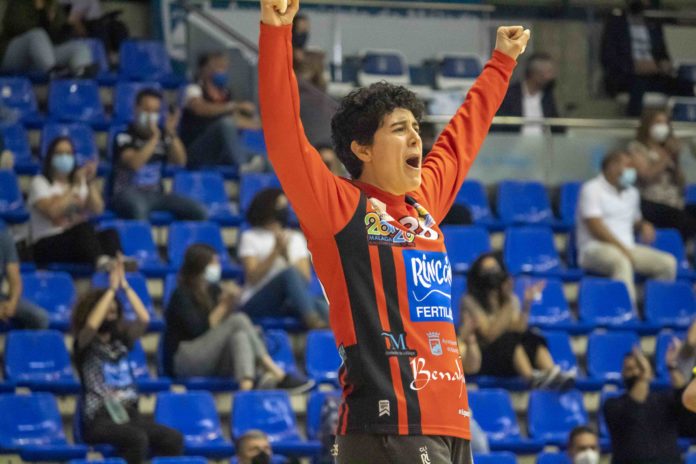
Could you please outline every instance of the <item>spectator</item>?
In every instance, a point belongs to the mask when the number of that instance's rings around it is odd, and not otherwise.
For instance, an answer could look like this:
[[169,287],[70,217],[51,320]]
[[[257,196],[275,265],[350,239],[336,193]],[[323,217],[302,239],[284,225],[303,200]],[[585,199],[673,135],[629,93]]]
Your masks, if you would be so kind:
[[176,133],[179,116],[178,112],[169,114],[166,119],[163,134],[159,125],[162,102],[162,97],[158,92],[151,89],[143,89],[136,96],[136,120],[124,131],[115,136],[113,192],[112,207],[119,217],[130,219],[147,220],[151,211],[167,211],[182,220],[204,220],[207,216],[205,208],[200,204],[192,199],[171,193],[164,193],[161,184],[162,173],[168,163],[179,166],[186,165],[186,149]]
[[259,192],[252,202],[247,213],[247,220],[251,228],[242,233],[239,245],[239,256],[243,265],[246,279],[240,302],[244,311],[253,317],[280,316],[291,314],[300,317],[309,329],[327,327],[328,309],[325,299],[313,297],[308,289],[311,276],[311,267],[306,240],[300,231],[287,229],[289,211],[287,198],[280,189],[270,189]]
[[684,194],[685,177],[680,165],[680,157],[681,145],[678,139],[674,136],[667,113],[662,110],[653,110],[644,112],[637,134],[636,140],[629,144],[628,149],[638,175],[638,185],[641,196],[641,210],[644,218],[659,228],[675,228],[679,230],[685,242],[696,235],[696,209],[685,207]]
[[[558,113],[554,95],[556,72],[555,66],[551,56],[545,53],[534,53],[527,61],[524,80],[511,84],[505,97],[496,115],[503,116],[520,116],[531,119],[550,118],[558,117]],[[545,127],[541,124],[528,123],[521,126],[495,126],[496,131],[520,131],[524,135],[542,135]],[[552,132],[564,132],[561,127],[552,127]]]
[[692,370],[696,364],[696,319],[691,324],[687,332],[685,340],[682,342],[677,336],[673,337],[669,352],[674,355],[667,359],[667,369],[676,371],[674,374],[679,376],[683,385],[692,377]]
[[586,425],[582,425],[574,428],[569,435],[567,452],[572,464],[599,464],[600,460],[600,452],[598,436],[594,429]]
[[22,290],[23,286],[18,257],[14,241],[7,228],[0,224],[0,288],[7,278],[7,293],[0,293],[0,319],[4,322],[11,321],[14,328],[24,329],[47,329],[49,324],[49,319],[45,310],[22,297]]
[[512,281],[499,255],[492,253],[487,253],[480,256],[472,265],[469,271],[467,281],[469,292],[461,301],[462,313],[473,322],[482,353],[480,375],[504,377],[522,376],[534,388],[567,388],[574,382],[574,373],[561,371],[553,362],[544,338],[528,327],[528,320],[531,304],[537,293],[543,290],[544,282],[527,287],[522,304],[514,293]]
[[66,7],[68,18],[68,23],[72,28],[73,35],[80,37],[89,37],[96,38],[102,41],[109,55],[111,64],[117,64],[117,57],[121,43],[129,37],[129,32],[127,26],[117,18],[121,11],[112,11],[104,14],[100,0],[60,0],[62,4]]
[[627,11],[616,11],[610,15],[605,25],[601,41],[601,62],[604,69],[604,81],[607,92],[612,96],[622,92],[629,92],[628,115],[637,117],[642,113],[643,96],[645,92],[659,92],[671,95],[679,95],[692,96],[694,91],[693,83],[676,77],[665,43],[661,22],[644,17],[644,11],[648,4],[648,0],[626,0]]
[[102,269],[110,265],[112,259],[120,249],[119,237],[114,229],[108,229],[98,232],[89,220],[89,216],[101,214],[104,208],[104,203],[96,181],[96,163],[91,161],[78,168],[72,141],[67,137],[58,137],[51,142],[44,159],[42,173],[34,177],[31,183],[29,197],[31,237],[34,251],[34,260],[41,265],[58,262],[93,264]]
[[69,71],[77,77],[90,73],[93,61],[89,47],[75,40],[71,40],[66,32],[67,23],[64,12],[56,0],[15,0],[7,3],[0,34],[0,71],[16,73],[36,71],[45,73],[52,72],[61,75]]
[[237,440],[236,445],[237,455],[236,453],[237,464],[270,464],[273,456],[272,449],[268,437],[263,431],[253,429],[247,431]]
[[272,360],[262,340],[247,315],[236,311],[240,289],[235,286],[225,288],[220,285],[221,267],[216,251],[207,245],[195,244],[188,248],[179,275],[179,284],[171,297],[166,313],[167,325],[164,337],[164,361],[166,373],[178,377],[213,376],[234,378],[239,384],[241,390],[251,390],[255,385],[256,373],[264,372],[264,380],[255,386],[289,389],[296,393],[300,393],[312,388],[314,383],[294,374],[287,373]]
[[308,17],[300,13],[295,16],[292,26],[292,40],[294,64],[302,64],[304,57],[304,53],[306,50],[306,45],[308,41],[311,27],[311,24]]
[[248,170],[258,170],[264,167],[263,159],[257,157],[251,165],[252,156],[239,140],[238,128],[256,129],[260,127],[255,105],[251,102],[245,101],[235,102],[228,88],[230,62],[226,52],[215,52],[203,55],[199,58],[197,82],[187,86],[185,91],[182,123],[180,128],[182,139],[189,153],[188,167],[194,169],[207,166],[226,165],[236,165]]
[[[129,366],[128,353],[135,343],[144,333],[149,321],[149,313],[136,293],[128,285],[122,263],[120,261],[109,274],[109,289],[93,289],[83,296],[77,304],[72,316],[74,343],[73,351],[83,387],[80,398],[82,429],[85,442],[92,444],[109,444],[115,447],[119,456],[126,460],[128,464],[139,464],[147,461],[150,449],[155,456],[179,456],[183,450],[183,438],[178,431],[156,423],[150,418],[143,417],[138,409],[138,392]],[[124,320],[122,305],[116,295],[122,291],[135,312],[136,320],[131,322]]]
[[649,244],[654,241],[655,233],[653,225],[641,217],[639,192],[634,186],[637,175],[636,169],[632,166],[630,157],[626,151],[618,150],[606,155],[602,162],[602,174],[584,183],[580,192],[576,220],[578,257],[580,266],[588,271],[605,275],[625,283],[632,301],[636,301],[634,282],[634,271],[652,278],[667,280],[674,280],[676,272],[676,260],[672,255],[647,246],[635,243],[634,231],[639,232],[642,243]]
[[[689,384],[685,390],[682,397],[683,406],[691,412],[696,413],[696,377],[694,377]],[[694,373],[696,375],[696,368]]]
[[623,362],[622,377],[626,392],[619,397],[607,399],[603,407],[604,414],[611,440],[613,454],[612,464],[677,464],[682,462],[677,441],[679,434],[678,419],[682,411],[681,402],[682,391],[675,388],[673,375],[672,380],[673,389],[657,392],[651,392],[650,383],[653,378],[651,365],[639,349],[635,348],[632,353],[626,355]]

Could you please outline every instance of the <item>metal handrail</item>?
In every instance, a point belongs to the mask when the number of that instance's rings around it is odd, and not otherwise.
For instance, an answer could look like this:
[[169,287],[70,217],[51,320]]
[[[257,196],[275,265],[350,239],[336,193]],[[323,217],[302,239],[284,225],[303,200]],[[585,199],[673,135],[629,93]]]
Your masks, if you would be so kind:
[[[495,5],[473,4],[435,3],[421,1],[385,0],[302,0],[302,5],[318,6],[357,7],[387,9],[413,9],[426,10],[453,11],[477,13],[490,13],[496,10]],[[258,0],[236,0],[236,3],[254,3],[258,4]]]

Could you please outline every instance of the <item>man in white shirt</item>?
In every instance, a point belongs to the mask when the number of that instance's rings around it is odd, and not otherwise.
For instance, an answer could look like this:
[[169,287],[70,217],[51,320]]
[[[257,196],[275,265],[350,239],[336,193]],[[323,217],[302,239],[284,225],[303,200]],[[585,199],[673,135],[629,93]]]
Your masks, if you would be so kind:
[[631,159],[626,151],[615,151],[608,154],[602,162],[602,173],[584,184],[581,190],[576,214],[578,258],[580,266],[586,270],[606,275],[613,279],[620,280],[626,284],[632,300],[635,302],[634,271],[651,278],[666,280],[674,280],[676,273],[676,260],[672,255],[635,242],[634,233],[638,232],[642,243],[653,243],[655,236],[655,228],[641,217],[639,192],[634,186],[637,171],[631,165]]

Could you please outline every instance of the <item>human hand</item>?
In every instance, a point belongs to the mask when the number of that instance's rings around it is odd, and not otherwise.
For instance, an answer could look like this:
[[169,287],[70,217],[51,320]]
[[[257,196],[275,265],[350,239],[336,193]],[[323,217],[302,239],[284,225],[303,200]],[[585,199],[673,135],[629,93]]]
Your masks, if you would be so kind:
[[287,258],[288,251],[287,249],[288,243],[288,239],[286,231],[282,229],[275,232],[275,252],[281,256]]
[[151,132],[150,131],[151,136],[151,140],[159,140],[161,136],[161,131],[158,125],[158,122],[152,119],[150,119],[148,125],[149,128]]
[[173,113],[169,113],[166,119],[165,124],[165,129],[167,134],[172,136],[176,135],[177,128],[180,120],[181,112],[178,108]]
[[460,326],[459,335],[461,340],[468,345],[472,345],[477,343],[476,332],[477,327],[475,317],[474,319],[468,311],[464,311],[462,315],[462,322]]
[[87,162],[81,167],[76,171],[76,176],[78,180],[88,183],[96,178],[97,168],[97,162],[93,160]]
[[541,280],[526,286],[524,293],[524,303],[525,307],[530,305],[541,298],[541,295],[546,286],[546,280]]
[[683,342],[677,337],[673,337],[671,342],[665,355],[665,362],[668,367],[676,367],[677,363],[683,344]]
[[265,24],[273,26],[278,26],[291,25],[299,9],[299,0],[261,0],[261,21]]
[[530,29],[525,29],[521,26],[502,26],[497,29],[495,49],[503,53],[516,60],[525,50],[531,34]]
[[117,263],[112,263],[111,269],[109,272],[109,288],[115,291],[119,289],[121,285],[121,276],[119,267]]
[[647,381],[651,381],[653,377],[652,371],[652,367],[639,346],[634,346],[633,350],[632,352],[635,358],[641,369],[641,378]]
[[650,223],[646,221],[642,221],[640,228],[640,234],[642,243],[648,245],[652,244],[655,240],[656,236],[656,232],[654,226]]

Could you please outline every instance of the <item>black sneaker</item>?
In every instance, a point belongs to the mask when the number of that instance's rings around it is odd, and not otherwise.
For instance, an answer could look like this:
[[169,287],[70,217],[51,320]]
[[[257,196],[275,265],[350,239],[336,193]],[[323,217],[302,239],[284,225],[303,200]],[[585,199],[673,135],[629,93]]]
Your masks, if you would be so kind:
[[316,383],[314,380],[308,379],[304,377],[297,374],[289,373],[277,384],[276,388],[281,389],[287,390],[291,394],[299,394],[304,393],[310,390],[314,387]]

